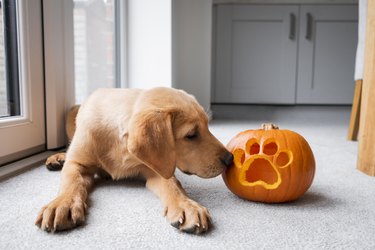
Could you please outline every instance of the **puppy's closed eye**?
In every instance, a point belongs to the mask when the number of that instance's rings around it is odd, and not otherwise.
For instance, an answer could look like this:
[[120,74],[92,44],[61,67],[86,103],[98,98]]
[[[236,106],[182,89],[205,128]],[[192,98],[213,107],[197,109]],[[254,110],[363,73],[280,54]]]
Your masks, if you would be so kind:
[[194,129],[195,130],[190,131],[189,133],[185,135],[185,139],[189,140],[193,140],[197,139],[199,135],[198,131]]

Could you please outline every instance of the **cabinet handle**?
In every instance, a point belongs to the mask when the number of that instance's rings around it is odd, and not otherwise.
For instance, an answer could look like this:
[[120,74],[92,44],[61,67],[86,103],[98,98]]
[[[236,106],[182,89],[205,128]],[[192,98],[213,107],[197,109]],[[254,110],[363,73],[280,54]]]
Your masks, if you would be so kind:
[[311,14],[309,13],[307,13],[306,16],[306,33],[305,37],[307,40],[311,40],[312,36],[312,32],[313,18]]
[[289,37],[290,40],[294,40],[295,36],[296,26],[296,16],[292,13],[290,13],[290,22]]

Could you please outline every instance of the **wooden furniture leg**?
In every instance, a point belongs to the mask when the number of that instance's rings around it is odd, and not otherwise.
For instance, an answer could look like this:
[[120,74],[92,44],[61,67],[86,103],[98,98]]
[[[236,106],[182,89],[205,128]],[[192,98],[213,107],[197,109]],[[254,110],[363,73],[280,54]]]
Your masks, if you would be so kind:
[[349,140],[356,141],[358,138],[359,125],[360,117],[361,100],[362,88],[362,80],[357,80],[356,83],[352,107],[351,115],[348,133],[347,139]]
[[359,141],[357,165],[357,169],[371,176],[375,176],[375,0],[368,0],[366,31],[365,54],[363,85],[361,108],[360,128]]

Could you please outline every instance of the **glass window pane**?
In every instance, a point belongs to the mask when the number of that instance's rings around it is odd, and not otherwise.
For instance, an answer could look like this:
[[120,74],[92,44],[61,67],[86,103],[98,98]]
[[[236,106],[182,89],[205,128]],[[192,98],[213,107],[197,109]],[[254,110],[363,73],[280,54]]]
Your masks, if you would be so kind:
[[0,117],[8,116],[9,114],[7,100],[7,88],[5,74],[5,60],[4,39],[4,32],[3,11],[2,2],[0,2]]
[[21,111],[19,85],[18,56],[17,25],[16,0],[0,0],[0,118],[5,117],[21,115]]
[[91,92],[100,87],[116,87],[115,70],[115,27],[114,0],[74,0],[74,31],[75,73],[75,81],[76,103],[81,103]]

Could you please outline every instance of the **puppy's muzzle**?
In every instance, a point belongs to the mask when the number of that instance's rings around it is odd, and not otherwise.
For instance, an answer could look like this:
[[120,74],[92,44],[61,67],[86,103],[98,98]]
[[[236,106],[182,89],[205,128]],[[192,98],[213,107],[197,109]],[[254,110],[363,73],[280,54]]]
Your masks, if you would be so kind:
[[228,151],[222,156],[221,161],[226,167],[232,166],[231,165],[233,161],[233,155],[229,152]]

